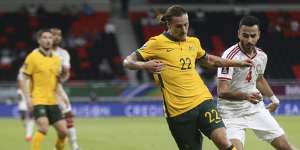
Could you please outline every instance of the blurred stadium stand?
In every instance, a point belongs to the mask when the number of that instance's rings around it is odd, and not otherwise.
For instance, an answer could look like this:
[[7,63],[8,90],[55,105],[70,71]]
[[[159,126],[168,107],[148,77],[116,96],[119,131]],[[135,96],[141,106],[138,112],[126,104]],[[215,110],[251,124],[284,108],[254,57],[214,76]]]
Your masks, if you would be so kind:
[[[133,72],[126,70],[122,67],[122,59],[131,52],[142,45],[150,37],[160,33],[165,29],[158,24],[156,17],[167,7],[177,2],[189,10],[190,14],[190,34],[200,38],[203,46],[209,53],[220,55],[224,50],[237,41],[237,28],[239,19],[246,14],[251,14],[260,18],[262,25],[262,36],[258,45],[269,55],[268,66],[265,75],[272,82],[272,86],[279,95],[294,99],[300,99],[297,91],[300,87],[300,83],[295,81],[300,79],[300,44],[300,0],[294,0],[185,0],[183,4],[181,0],[129,0],[128,15],[126,8],[121,9],[123,0],[92,0],[88,1],[82,0],[54,0],[50,1],[30,0],[25,1],[11,0],[2,0],[0,4],[0,79],[3,83],[0,87],[0,102],[9,99],[14,99],[16,86],[15,81],[18,69],[23,62],[26,55],[36,46],[35,33],[38,29],[46,27],[60,27],[64,33],[64,38],[62,46],[70,51],[71,57],[72,71],[71,82],[67,83],[67,91],[72,96],[72,100],[89,100],[93,101],[112,100],[147,100],[160,99],[159,89],[153,84],[147,83],[152,78],[145,72]],[[216,70],[212,69],[203,70],[199,67],[204,78],[213,90],[215,86],[213,82]]]

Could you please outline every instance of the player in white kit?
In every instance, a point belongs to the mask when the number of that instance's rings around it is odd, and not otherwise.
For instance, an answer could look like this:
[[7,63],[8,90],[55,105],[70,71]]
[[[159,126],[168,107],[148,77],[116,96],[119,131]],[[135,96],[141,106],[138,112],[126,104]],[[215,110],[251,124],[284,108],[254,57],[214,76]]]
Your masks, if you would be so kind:
[[[253,64],[253,67],[236,68],[232,67],[224,68],[218,68],[218,76],[217,74],[218,82],[218,108],[226,127],[228,137],[238,150],[244,150],[245,133],[245,129],[252,129],[256,136],[260,139],[270,143],[275,148],[278,150],[292,150],[293,146],[289,144],[286,136],[283,130],[270,113],[276,110],[279,105],[279,100],[274,94],[272,90],[263,75],[267,64],[267,55],[260,49],[255,46],[260,37],[259,21],[256,17],[250,16],[245,16],[240,21],[238,33],[239,43],[232,46],[223,53],[222,57],[225,58],[235,60],[244,60],[248,58],[252,60]],[[268,97],[272,100],[272,103],[265,108],[262,95]]]
[[27,103],[24,96],[23,91],[21,90],[23,85],[22,84],[21,80],[23,80],[23,77],[21,71],[22,68],[21,67],[17,76],[17,81],[18,87],[17,91],[18,99],[18,110],[20,114],[20,118],[25,128],[25,139],[28,143],[29,142],[33,139],[32,138],[34,123],[34,119],[31,112],[28,110]]
[[72,110],[69,98],[63,88],[62,83],[66,82],[69,79],[70,75],[70,67],[71,69],[70,60],[70,56],[68,52],[64,49],[59,46],[60,43],[62,39],[62,32],[59,28],[54,28],[50,29],[50,30],[54,37],[53,52],[61,58],[62,62],[62,73],[60,77],[60,84],[58,84],[57,92],[58,100],[60,101],[60,105],[66,121],[67,123],[67,127],[69,131],[69,139],[72,150],[79,150],[79,147],[77,141],[77,137],[76,130],[74,126],[74,123]]

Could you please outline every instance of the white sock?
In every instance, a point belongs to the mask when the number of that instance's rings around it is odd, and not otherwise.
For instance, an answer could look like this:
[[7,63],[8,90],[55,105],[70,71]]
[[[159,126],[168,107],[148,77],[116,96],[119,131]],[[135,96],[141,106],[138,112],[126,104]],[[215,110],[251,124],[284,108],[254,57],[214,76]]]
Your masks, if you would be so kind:
[[69,128],[69,140],[72,147],[72,150],[74,150],[78,148],[79,148],[77,141],[76,129],[73,127],[71,128]]
[[32,119],[28,119],[30,120],[26,120],[25,125],[26,133],[26,137],[32,137],[33,132],[34,122]]

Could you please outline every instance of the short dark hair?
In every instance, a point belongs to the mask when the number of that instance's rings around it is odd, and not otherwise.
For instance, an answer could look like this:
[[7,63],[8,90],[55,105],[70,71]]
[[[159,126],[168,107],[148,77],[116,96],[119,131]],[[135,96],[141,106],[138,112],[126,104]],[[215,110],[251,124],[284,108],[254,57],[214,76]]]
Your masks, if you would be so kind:
[[184,8],[179,5],[173,5],[169,7],[166,11],[161,17],[160,19],[160,23],[165,25],[167,23],[170,21],[171,21],[172,17],[177,17],[182,15],[187,14],[187,12]]
[[257,25],[260,30],[260,23],[258,18],[254,16],[246,15],[248,16],[244,16],[240,21],[239,23],[239,27],[240,29],[242,25],[248,26],[252,26]]
[[43,33],[47,32],[51,33],[51,30],[47,28],[48,29],[42,29],[38,30],[36,34],[36,38],[39,39],[42,35]]

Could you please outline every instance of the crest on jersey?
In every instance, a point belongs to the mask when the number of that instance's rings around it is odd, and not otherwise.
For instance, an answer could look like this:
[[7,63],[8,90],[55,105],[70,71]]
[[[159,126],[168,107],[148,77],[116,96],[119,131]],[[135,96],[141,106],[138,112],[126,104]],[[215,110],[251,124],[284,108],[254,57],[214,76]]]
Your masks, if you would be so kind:
[[191,45],[189,47],[190,52],[191,51],[195,51],[195,47]]
[[228,74],[229,72],[229,67],[222,67],[221,72],[223,74]]

